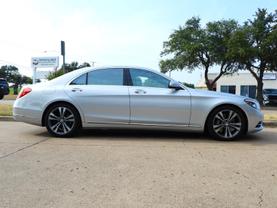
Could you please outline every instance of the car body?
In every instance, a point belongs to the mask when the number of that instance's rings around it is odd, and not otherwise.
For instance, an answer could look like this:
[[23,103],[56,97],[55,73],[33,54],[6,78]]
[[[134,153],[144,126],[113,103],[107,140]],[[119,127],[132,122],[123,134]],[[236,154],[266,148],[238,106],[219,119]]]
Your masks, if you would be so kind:
[[268,104],[277,104],[277,89],[273,89],[269,88],[271,89],[267,88],[269,89],[265,89],[264,88],[263,93],[267,98],[268,100]]
[[1,99],[5,96],[3,95],[8,95],[9,93],[9,86],[6,80],[7,79],[1,78],[0,79],[0,99]]
[[[259,104],[256,100],[244,97],[229,94],[210,91],[191,89],[156,71],[140,67],[130,67],[120,66],[116,67],[83,68],[69,73],[45,83],[41,83],[27,87],[21,90],[19,97],[15,102],[13,108],[13,113],[15,120],[21,121],[41,126],[46,126],[49,132],[55,136],[71,136],[76,129],[83,128],[107,127],[112,128],[141,128],[183,130],[202,131],[207,131],[214,137],[221,139],[233,139],[247,132],[256,132],[263,129],[263,114],[261,113]],[[74,123],[72,132],[62,133],[70,129],[63,123],[67,119]],[[220,128],[221,136],[214,132],[216,128]],[[228,117],[234,116],[233,121],[227,122]],[[235,134],[235,129],[241,130]],[[232,131],[234,135],[228,136]],[[239,125],[230,127],[227,125]],[[57,130],[56,134],[53,130]]]

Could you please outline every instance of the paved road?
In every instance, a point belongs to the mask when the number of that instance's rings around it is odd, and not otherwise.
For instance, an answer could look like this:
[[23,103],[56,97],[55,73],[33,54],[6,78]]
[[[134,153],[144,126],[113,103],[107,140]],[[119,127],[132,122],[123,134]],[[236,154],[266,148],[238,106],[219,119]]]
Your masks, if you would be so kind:
[[18,208],[55,207],[59,208],[82,207],[171,207],[233,207],[237,208],[242,207],[277,207],[277,129],[267,129],[261,133],[245,137],[238,141],[232,142],[220,142],[209,139],[200,134],[184,133],[140,131],[90,130],[86,130],[78,138],[65,139],[49,137],[45,129],[17,122],[0,122],[0,208]]

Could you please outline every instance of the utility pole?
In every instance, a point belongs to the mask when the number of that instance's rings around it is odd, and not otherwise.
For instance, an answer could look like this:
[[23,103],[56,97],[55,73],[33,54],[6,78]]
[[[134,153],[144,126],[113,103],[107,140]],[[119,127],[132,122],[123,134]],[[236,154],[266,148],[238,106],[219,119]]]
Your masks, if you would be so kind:
[[37,68],[35,67],[33,67],[33,84],[36,84],[36,74]]
[[63,63],[62,67],[64,74],[65,72],[65,41],[61,41],[61,54],[63,57]]

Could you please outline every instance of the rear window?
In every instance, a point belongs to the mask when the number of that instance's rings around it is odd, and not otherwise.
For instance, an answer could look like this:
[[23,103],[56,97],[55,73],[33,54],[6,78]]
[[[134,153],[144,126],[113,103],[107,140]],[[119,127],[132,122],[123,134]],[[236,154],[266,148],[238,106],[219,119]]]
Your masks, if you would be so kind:
[[87,73],[80,76],[71,82],[71,85],[86,85],[87,81],[87,74]]

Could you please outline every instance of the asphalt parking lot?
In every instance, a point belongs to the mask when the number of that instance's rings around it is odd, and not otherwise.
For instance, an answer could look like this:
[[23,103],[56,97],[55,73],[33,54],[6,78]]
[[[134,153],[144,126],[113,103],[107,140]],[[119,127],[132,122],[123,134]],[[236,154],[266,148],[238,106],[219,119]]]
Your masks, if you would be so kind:
[[5,122],[1,121],[0,129],[0,207],[4,208],[67,207],[199,207],[277,207],[277,129],[268,128],[258,134],[247,136],[235,142],[220,142],[207,138],[200,134],[152,131],[92,130],[85,130],[76,138],[65,139],[49,137],[45,128],[38,127],[16,122]]

